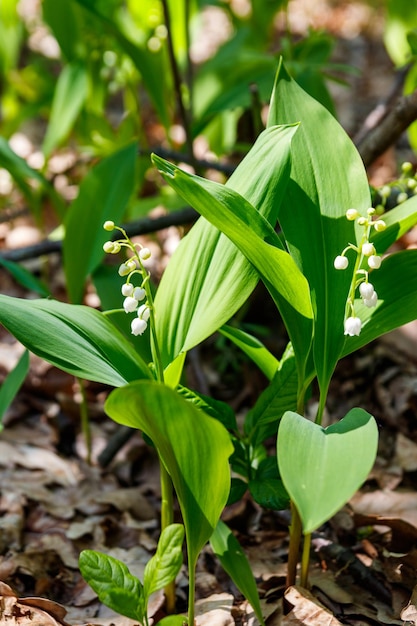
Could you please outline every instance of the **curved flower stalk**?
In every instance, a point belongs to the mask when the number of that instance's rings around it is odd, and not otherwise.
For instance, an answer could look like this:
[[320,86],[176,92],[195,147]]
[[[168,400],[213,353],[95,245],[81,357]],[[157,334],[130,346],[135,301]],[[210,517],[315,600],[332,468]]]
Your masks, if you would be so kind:
[[359,336],[362,328],[362,321],[357,315],[355,309],[355,294],[358,289],[364,305],[369,308],[376,307],[378,300],[378,295],[369,279],[370,271],[380,269],[382,258],[377,253],[374,245],[370,241],[370,235],[373,228],[377,232],[385,231],[386,223],[381,219],[372,220],[377,210],[372,207],[367,210],[367,217],[360,216],[356,209],[349,209],[346,213],[347,220],[357,222],[359,226],[363,227],[363,234],[358,246],[350,244],[334,259],[334,266],[336,270],[345,270],[349,267],[348,251],[353,250],[356,255],[353,274],[346,305],[344,324],[344,334],[350,336]]

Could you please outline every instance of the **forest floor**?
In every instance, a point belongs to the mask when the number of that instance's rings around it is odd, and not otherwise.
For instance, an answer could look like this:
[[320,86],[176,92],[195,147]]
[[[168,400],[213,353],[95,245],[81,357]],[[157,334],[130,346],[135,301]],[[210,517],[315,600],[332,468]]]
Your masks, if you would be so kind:
[[[85,440],[80,430],[80,391],[74,378],[31,356],[30,374],[5,418],[0,441],[0,591],[3,614],[0,626],[53,626],[57,624],[110,626],[132,626],[135,622],[113,613],[98,602],[96,595],[83,580],[78,569],[78,555],[83,548],[101,550],[123,561],[134,575],[142,578],[145,565],[156,548],[160,494],[157,458],[136,433],[103,468],[98,461],[118,428],[104,415],[103,404],[110,389],[90,382],[86,388],[92,431],[92,463],[88,465]],[[330,390],[326,419],[335,421],[356,405],[375,415],[381,432],[377,462],[366,484],[330,522],[313,536],[309,591],[295,586],[286,592],[287,606],[294,606],[289,614],[283,615],[288,537],[288,514],[262,510],[248,498],[226,509],[224,519],[234,529],[250,561],[257,583],[268,626],[349,624],[353,626],[417,624],[417,321],[375,342],[339,363]],[[338,38],[333,60],[354,65],[360,71],[349,78],[350,88],[332,86],[341,122],[353,138],[362,131],[365,118],[387,97],[395,81],[393,69],[381,42],[381,23],[373,10],[359,3],[337,3],[330,8],[321,2],[293,2],[292,29],[305,29],[305,23],[329,30]],[[213,396],[228,401],[239,414],[243,415],[266,382],[245,361],[222,363],[222,374],[217,373],[219,360],[224,359],[213,338],[204,344],[187,368],[190,379],[204,380]],[[198,625],[257,624],[251,609],[223,572],[207,546],[199,560],[197,580]],[[39,235],[27,215],[13,221],[0,224],[2,251],[31,244]],[[404,137],[370,169],[373,184],[383,184],[395,175],[398,161],[414,159]],[[0,331],[0,373],[3,378],[14,366],[23,349],[4,330]],[[185,566],[177,579],[178,611],[186,611],[187,581]],[[2,269],[0,278],[2,293],[28,297]],[[58,294],[63,285],[58,253],[49,257]],[[151,611],[156,619],[164,615],[163,593],[152,598]],[[417,245],[417,233],[413,232],[400,243],[404,247]],[[257,302],[267,297],[261,289],[254,296]],[[314,393],[308,409],[314,411]]]

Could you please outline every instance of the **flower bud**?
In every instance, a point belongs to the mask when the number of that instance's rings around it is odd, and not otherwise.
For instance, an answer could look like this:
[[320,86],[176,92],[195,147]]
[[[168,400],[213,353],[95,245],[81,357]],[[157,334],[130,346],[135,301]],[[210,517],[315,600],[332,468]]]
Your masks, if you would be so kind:
[[364,297],[363,302],[368,308],[372,308],[376,306],[378,298],[377,293],[375,290],[370,298],[365,298]]
[[373,207],[371,207],[367,209],[367,212],[368,216],[371,216],[375,214],[375,208]]
[[407,173],[411,172],[412,168],[412,166],[411,162],[405,161],[407,162],[403,162],[401,166],[401,169],[403,173]]
[[385,199],[389,197],[391,193],[391,188],[389,185],[385,185],[379,190],[379,194],[382,198],[386,198]]
[[375,292],[373,285],[370,283],[362,282],[359,287],[359,291],[362,298],[365,299],[370,299],[373,295]]
[[344,333],[345,335],[354,336],[359,336],[361,329],[361,320],[357,317],[349,317],[345,320],[344,327]]
[[339,255],[335,258],[334,263],[334,265],[335,269],[342,270],[346,269],[348,266],[348,260],[345,256]]
[[367,218],[363,217],[360,217],[358,220],[358,224],[362,226],[365,226],[367,223]]
[[407,182],[407,187],[414,190],[417,186],[417,182],[415,178],[409,178]]
[[381,261],[382,261],[381,257],[377,255],[371,255],[368,259],[368,264],[371,269],[379,269],[381,265]]
[[141,259],[142,260],[146,260],[150,258],[151,256],[151,251],[147,247],[143,248],[139,251],[139,256]]
[[147,322],[143,319],[137,317],[132,320],[131,325],[131,330],[132,334],[136,336],[141,335],[143,334],[147,327]]
[[118,274],[122,277],[127,275],[132,271],[128,266],[126,263],[122,263],[119,267],[118,272]]
[[137,310],[136,309],[138,305],[138,301],[134,298],[130,296],[129,296],[127,297],[126,297],[123,303],[123,307],[126,313],[132,313]]
[[361,250],[364,255],[367,256],[375,255],[375,248],[373,244],[369,242],[367,242],[362,245],[362,249]]
[[106,241],[103,245],[103,250],[107,253],[113,253],[114,247],[114,242],[110,241]]
[[133,296],[137,301],[140,301],[144,299],[146,295],[146,291],[142,288],[138,287],[134,289]]
[[385,221],[383,220],[376,220],[373,224],[374,227],[377,232],[383,232],[386,228],[387,227]]
[[352,208],[352,209],[347,210],[346,214],[346,218],[350,221],[353,221],[359,217],[359,214],[357,210]]
[[138,308],[137,315],[140,318],[146,321],[148,321],[150,316],[150,308],[147,304],[143,304]]
[[125,283],[122,287],[121,289],[122,295],[126,297],[131,296],[132,296],[134,288],[133,285],[129,283]]
[[109,231],[113,231],[115,227],[114,221],[108,220],[104,222],[103,226],[104,230]]
[[397,199],[397,204],[400,204],[405,202],[408,198],[408,194],[404,192],[402,192],[398,194]]

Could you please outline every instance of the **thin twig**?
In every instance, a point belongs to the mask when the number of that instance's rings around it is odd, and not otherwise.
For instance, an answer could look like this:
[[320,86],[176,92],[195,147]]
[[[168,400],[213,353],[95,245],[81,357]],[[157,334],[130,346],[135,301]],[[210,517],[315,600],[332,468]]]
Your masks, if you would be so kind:
[[[179,226],[191,223],[198,218],[198,213],[189,206],[184,209],[167,214],[157,218],[145,217],[123,226],[129,237],[147,234],[159,231],[167,228],[171,226]],[[0,256],[1,258],[15,262],[18,262],[62,251],[62,241],[53,241],[45,240],[37,244],[4,252]]]

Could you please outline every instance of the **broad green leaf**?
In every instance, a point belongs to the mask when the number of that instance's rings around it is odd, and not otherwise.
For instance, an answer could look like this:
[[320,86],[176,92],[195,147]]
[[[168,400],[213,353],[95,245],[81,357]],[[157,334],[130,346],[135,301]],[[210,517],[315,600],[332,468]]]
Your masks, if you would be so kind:
[[188,401],[192,403],[198,408],[204,411],[208,415],[218,420],[230,431],[237,431],[238,428],[235,414],[231,406],[221,401],[199,393],[180,385],[177,388],[177,392]]
[[78,305],[71,305],[51,300],[27,300],[0,295],[0,323],[26,347],[32,352],[61,369],[78,377],[114,386],[120,386],[138,378],[151,378],[151,373],[147,366],[125,338],[101,313],[89,307]]
[[[199,219],[177,248],[164,273],[155,300],[155,308],[157,312],[157,332],[164,364],[168,364],[181,352],[186,351],[203,341],[231,318],[247,299],[255,287],[259,278],[258,273],[240,251],[221,233],[204,219]],[[262,134],[226,184],[225,190],[235,190],[256,208],[270,222],[275,225],[278,208],[283,197],[289,172],[290,144],[295,127],[271,129]],[[195,178],[186,179],[175,170],[176,179],[171,177],[171,165],[158,157],[153,157],[158,166],[165,171],[168,183],[176,188],[179,181],[183,190],[184,183],[189,183],[193,192],[198,188],[190,182]]]
[[29,354],[27,350],[25,350],[16,365],[5,378],[0,388],[0,433],[3,428],[1,421],[3,417],[24,381],[29,371]]
[[289,496],[281,480],[272,478],[260,479],[255,478],[255,479],[249,481],[249,490],[254,501],[263,508],[274,510],[283,510],[289,507]]
[[383,232],[376,232],[373,228],[370,239],[374,244],[379,254],[385,252],[394,242],[398,240],[414,226],[417,222],[417,196],[413,196],[403,203],[392,209],[382,216],[383,221],[386,223],[387,227]]
[[[354,207],[363,215],[371,204],[369,187],[363,163],[354,145],[343,129],[328,111],[299,87],[290,77],[281,62],[278,71],[269,114],[268,125],[302,122],[292,144],[292,169],[285,200],[281,206],[278,218],[290,252],[309,282],[315,313],[315,325],[313,347],[314,362],[320,386],[325,392],[343,347],[344,337],[340,333],[340,326],[344,317],[346,300],[353,268],[341,272],[334,269],[333,260],[350,242],[355,243],[356,237],[353,223],[347,221],[345,215],[347,210]],[[285,319],[289,334],[292,324],[298,324],[298,319]],[[296,355],[299,347],[293,343]]]
[[59,76],[56,85],[47,129],[42,148],[44,154],[47,158],[54,148],[58,146],[65,140],[78,116],[87,96],[88,79],[87,72],[87,66],[83,63],[75,62],[65,66]]
[[143,604],[143,588],[141,582],[134,576],[130,572],[126,565],[117,559],[99,552],[84,549],[79,556],[79,565],[82,576],[92,588],[102,603],[118,613],[134,620],[143,621],[144,615],[140,609]]
[[[303,380],[304,367],[308,355],[312,334],[312,310],[308,283],[289,254],[281,248],[282,244],[269,222],[243,197],[229,187],[188,174],[158,157],[154,157],[154,161],[173,187],[199,212],[230,239],[258,271],[260,276],[271,294],[287,326],[290,337],[293,344],[299,373],[299,381]],[[231,289],[241,285],[241,276],[234,273],[245,268],[242,260],[235,256],[235,263],[227,268],[227,278],[234,277],[234,286],[230,285],[229,281],[223,278],[211,303],[207,302],[207,307],[215,305],[220,313],[228,310],[224,308],[231,302]],[[210,322],[207,309],[198,316],[199,325]],[[228,289],[226,293],[222,290],[227,283]],[[203,267],[208,265],[205,259]]]
[[146,599],[153,593],[163,588],[174,580],[180,569],[183,561],[182,546],[184,538],[184,528],[182,524],[171,524],[163,530],[160,536],[155,554],[146,565],[143,578],[144,592]]
[[133,192],[135,181],[135,163],[137,148],[137,144],[133,143],[104,159],[87,174],[81,183],[78,196],[69,209],[65,225],[65,237],[63,245],[64,266],[67,282],[68,291],[71,301],[77,304],[81,301],[84,291],[86,277],[95,270],[104,256],[103,247],[104,242],[109,239],[109,233],[103,230],[103,222],[110,219],[117,223],[121,222],[128,200]]
[[353,408],[342,420],[328,427],[324,428],[293,412],[286,412],[281,420],[278,433],[277,450],[279,471],[284,484],[301,517],[304,533],[311,533],[328,520],[350,499],[367,478],[375,460],[378,442],[378,429],[374,418],[367,412],[359,408]]
[[256,446],[269,437],[276,434],[278,427],[278,423],[285,411],[294,410],[297,408],[297,396],[298,380],[295,357],[291,345],[289,345],[282,358],[278,370],[269,385],[260,395],[255,404],[246,415],[244,427],[245,433],[252,445]]
[[[357,350],[378,337],[407,323],[417,318],[417,250],[411,249],[392,254],[384,259],[379,269],[371,273],[370,279],[378,295],[378,305],[374,308],[368,308],[362,304],[361,299],[355,300],[355,310],[363,323],[360,335],[346,338],[342,357]],[[344,333],[342,324],[339,332]]]
[[37,278],[22,265],[19,264],[0,257],[0,266],[4,267],[15,279],[18,283],[27,289],[47,298],[50,294],[49,290],[43,282]]
[[186,532],[189,568],[194,568],[199,553],[211,535],[226,503],[230,487],[230,473],[228,459],[233,450],[229,436],[225,428],[216,420],[210,417],[179,396],[176,392],[165,385],[150,381],[138,381],[112,392],[106,401],[105,408],[108,415],[117,422],[143,431],[154,443],[161,459],[171,477],[179,502]]
[[84,55],[86,43],[88,42],[81,39],[81,32],[79,20],[79,7],[71,0],[62,0],[58,3],[54,0],[42,0],[42,12],[43,18],[52,31],[58,43],[63,54],[69,62],[73,61],[80,57],[81,53]]
[[249,563],[246,556],[241,547],[240,544],[227,525],[221,521],[219,521],[210,539],[210,543],[214,552],[219,559],[223,568],[231,578],[243,595],[251,605],[260,624],[264,625],[264,621],[255,580]]
[[386,25],[384,33],[384,43],[391,58],[397,66],[402,66],[407,62],[411,60],[411,51],[407,36],[412,29],[417,27],[417,14],[415,5],[407,0],[387,0],[387,12]]
[[279,362],[260,341],[256,338],[238,328],[227,325],[223,325],[219,330],[221,334],[233,342],[237,346],[256,364],[269,380],[272,380],[279,366]]

